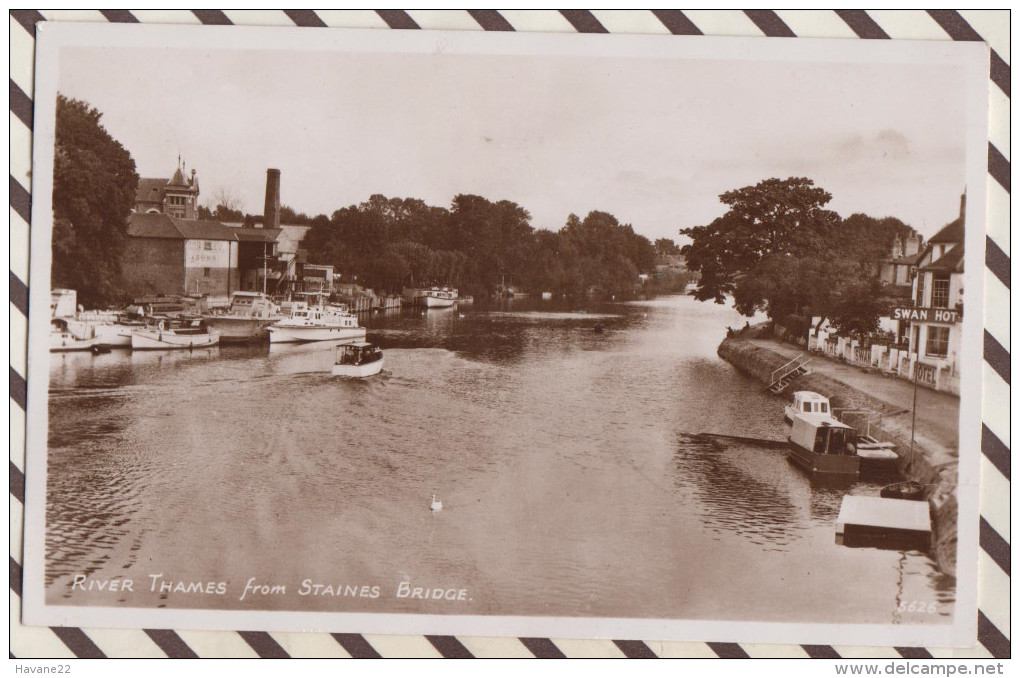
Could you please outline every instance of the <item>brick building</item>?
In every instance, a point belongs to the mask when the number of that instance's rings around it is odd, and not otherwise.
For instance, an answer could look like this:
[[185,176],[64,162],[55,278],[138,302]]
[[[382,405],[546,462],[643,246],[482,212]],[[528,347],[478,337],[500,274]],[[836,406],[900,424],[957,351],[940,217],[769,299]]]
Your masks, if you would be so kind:
[[140,178],[137,191],[134,212],[139,214],[160,213],[184,219],[197,219],[197,201],[200,191],[196,171],[192,169],[189,176],[179,157],[178,166],[171,178]]
[[[280,228],[250,228],[230,227],[216,221],[197,219],[197,199],[200,191],[195,169],[188,176],[179,158],[179,165],[170,179],[139,179],[134,212],[128,218],[127,236],[121,270],[126,293],[134,297],[158,295],[228,296],[238,290],[259,291],[266,265],[273,266],[278,255]],[[274,190],[278,196],[279,171],[271,170]]]
[[135,214],[129,216],[128,233],[121,269],[127,292],[133,296],[156,295],[195,295],[224,296],[240,289],[255,289],[252,282],[263,265],[263,258],[275,256],[279,229],[253,228],[232,228],[215,221],[184,219],[161,213]]

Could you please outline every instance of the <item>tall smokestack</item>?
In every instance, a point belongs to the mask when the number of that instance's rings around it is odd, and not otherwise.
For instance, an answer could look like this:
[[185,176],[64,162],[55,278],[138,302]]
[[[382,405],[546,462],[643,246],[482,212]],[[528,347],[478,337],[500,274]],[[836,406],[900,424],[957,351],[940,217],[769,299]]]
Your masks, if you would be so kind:
[[267,169],[267,175],[263,221],[264,228],[279,228],[280,222],[280,183],[281,171],[278,169]]

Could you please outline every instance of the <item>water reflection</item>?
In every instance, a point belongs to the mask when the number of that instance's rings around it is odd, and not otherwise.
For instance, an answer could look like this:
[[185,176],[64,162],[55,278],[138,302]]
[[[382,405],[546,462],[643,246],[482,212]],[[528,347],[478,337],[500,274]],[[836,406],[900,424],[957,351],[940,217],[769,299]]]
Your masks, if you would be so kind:
[[776,459],[763,459],[759,457],[777,457],[779,453],[765,447],[741,454],[733,447],[704,437],[682,435],[677,443],[674,482],[680,491],[694,496],[699,502],[704,523],[715,531],[737,534],[753,543],[782,551],[806,528],[798,519],[798,511],[788,487],[775,476]]
[[[484,309],[385,312],[361,317],[369,338],[386,352],[384,372],[368,380],[338,380],[329,375],[336,347],[328,343],[239,346],[133,355],[126,351],[56,359],[51,370],[47,567],[48,599],[110,605],[105,596],[69,590],[68,578],[79,572],[144,580],[154,568],[176,578],[208,581],[276,578],[295,587],[304,579],[393,585],[405,579],[468,587],[475,600],[457,609],[387,597],[371,601],[286,598],[271,604],[289,609],[376,612],[423,610],[440,614],[600,614],[654,617],[889,622],[897,589],[918,597],[953,594],[924,554],[910,553],[898,576],[899,553],[840,548],[832,542],[840,492],[816,487],[777,450],[736,442],[710,442],[701,432],[784,439],[780,401],[715,355],[733,311],[684,299],[578,309],[565,302],[531,300]],[[209,601],[172,595],[127,601],[136,606],[198,607]],[[254,609],[269,603],[238,602],[235,596],[215,603],[229,609]],[[433,491],[445,502],[441,515],[427,509]],[[606,326],[603,334],[592,332],[595,317]],[[833,610],[819,611],[820,598],[831,602]]]

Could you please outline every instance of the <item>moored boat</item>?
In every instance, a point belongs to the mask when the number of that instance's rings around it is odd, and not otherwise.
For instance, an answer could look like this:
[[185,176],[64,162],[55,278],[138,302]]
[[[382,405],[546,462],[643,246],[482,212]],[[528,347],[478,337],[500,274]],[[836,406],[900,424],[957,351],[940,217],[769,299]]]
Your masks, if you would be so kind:
[[836,542],[845,546],[881,548],[896,550],[929,550],[931,543],[931,512],[928,503],[897,498],[856,495],[845,495],[842,501],[836,524]]
[[339,347],[336,361],[332,369],[332,375],[337,376],[354,377],[361,378],[371,376],[381,372],[384,361],[383,353],[379,348],[368,342],[359,341],[348,344]]
[[924,501],[924,486],[918,481],[905,481],[891,484],[884,487],[880,490],[880,497],[885,498],[899,499],[915,501]]
[[451,307],[457,302],[457,290],[453,290],[446,288],[431,288],[425,292],[422,298],[424,305],[428,308],[446,308]]
[[789,440],[789,455],[791,460],[801,466],[814,477],[822,479],[845,480],[853,480],[859,475],[860,458],[856,453],[856,430],[832,418],[824,418],[795,414],[792,421],[793,427]]
[[367,331],[358,325],[357,317],[349,312],[345,307],[325,305],[310,306],[304,300],[291,303],[289,315],[274,324],[267,327],[270,343],[324,341],[364,341]]
[[791,423],[795,415],[810,417],[831,418],[831,413],[830,404],[828,398],[817,393],[809,391],[798,391],[793,393],[793,402],[784,408],[784,419]]
[[159,350],[200,348],[214,346],[219,343],[219,333],[215,330],[207,327],[200,318],[189,319],[185,318],[175,319],[163,318],[148,326],[134,330],[131,335],[131,344],[132,350]]
[[236,291],[231,297],[229,308],[223,313],[202,315],[202,318],[209,327],[220,332],[220,343],[241,343],[266,340],[269,334],[267,328],[283,319],[280,308],[264,294],[257,292]]
[[890,442],[882,442],[869,435],[859,435],[856,446],[858,455],[861,459],[860,466],[860,476],[872,479],[892,479],[898,475],[898,465],[899,457],[895,450],[895,445]]
[[98,339],[94,337],[80,337],[71,332],[68,328],[67,322],[64,319],[56,318],[51,321],[50,346],[50,352],[57,352],[84,351],[90,350],[99,343]]

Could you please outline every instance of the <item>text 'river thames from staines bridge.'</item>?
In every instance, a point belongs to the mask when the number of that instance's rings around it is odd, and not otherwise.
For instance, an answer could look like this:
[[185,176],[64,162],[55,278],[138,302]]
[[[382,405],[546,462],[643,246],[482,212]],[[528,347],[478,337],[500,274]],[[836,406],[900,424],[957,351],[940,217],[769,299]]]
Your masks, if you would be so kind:
[[[924,553],[838,547],[833,533],[843,491],[814,486],[780,449],[698,436],[707,433],[786,440],[782,401],[715,355],[727,327],[745,324],[731,308],[674,296],[649,302],[571,308],[564,302],[530,299],[488,308],[397,311],[365,317],[369,340],[385,349],[384,372],[366,381],[332,378],[333,349],[323,345],[226,346],[192,351],[51,355],[46,580],[49,603],[138,607],[576,616],[884,623],[943,623],[950,619],[954,587]],[[429,510],[434,493],[443,508]]]

